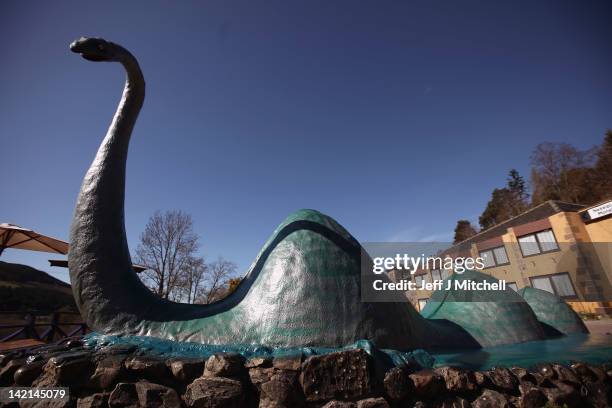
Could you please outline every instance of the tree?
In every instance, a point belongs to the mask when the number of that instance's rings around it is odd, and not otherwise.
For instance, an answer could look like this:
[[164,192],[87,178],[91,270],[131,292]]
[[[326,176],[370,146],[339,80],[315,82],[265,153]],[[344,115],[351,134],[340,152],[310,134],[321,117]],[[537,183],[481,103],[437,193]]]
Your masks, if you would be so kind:
[[547,142],[537,145],[531,156],[532,173],[531,180],[533,189],[532,198],[532,205],[536,205],[548,200],[561,200],[576,203],[592,201],[590,188],[592,176],[592,167],[597,151],[596,147],[582,151],[567,143],[553,143]]
[[154,292],[166,299],[178,300],[181,296],[180,284],[181,280],[181,273],[189,262],[195,257],[195,252],[198,248],[198,235],[193,232],[193,224],[191,216],[181,211],[174,211],[158,212],[151,216],[140,238],[140,242],[136,251],[137,262],[149,268],[142,273],[144,283]]
[[518,215],[527,210],[529,206],[528,201],[529,194],[527,192],[526,184],[523,178],[516,169],[510,169],[507,181],[507,188],[510,200],[508,204],[510,207],[510,215],[514,216]]
[[476,229],[472,226],[470,221],[464,219],[458,221],[454,232],[455,232],[453,244],[456,244],[465,240],[473,236],[477,233]]
[[230,280],[235,275],[237,267],[233,262],[228,261],[221,257],[219,257],[216,261],[208,265],[206,276],[204,280],[204,288],[200,296],[198,297],[197,302],[207,304],[221,299],[227,295],[227,288]]
[[183,267],[180,272],[180,278],[178,285],[182,293],[181,300],[187,303],[194,303],[196,299],[202,292],[206,272],[208,271],[208,266],[204,263],[204,259],[200,257],[190,257],[183,265]]
[[479,219],[479,224],[483,230],[490,228],[499,223],[511,218],[512,214],[511,206],[508,204],[512,200],[512,196],[510,192],[507,188],[496,188],[492,193],[491,200],[488,202],[486,207]]
[[606,133],[603,143],[597,154],[597,160],[593,170],[592,185],[592,190],[594,194],[593,201],[597,201],[609,198],[612,198],[612,129],[608,129]]

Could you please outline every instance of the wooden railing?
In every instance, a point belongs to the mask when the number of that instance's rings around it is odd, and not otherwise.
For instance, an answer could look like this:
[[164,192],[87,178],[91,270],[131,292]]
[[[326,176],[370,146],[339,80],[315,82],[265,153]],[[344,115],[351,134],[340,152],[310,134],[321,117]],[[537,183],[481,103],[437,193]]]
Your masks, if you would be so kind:
[[[19,339],[32,339],[42,341],[48,343],[68,337],[87,334],[88,330],[87,325],[81,321],[60,321],[60,315],[70,315],[74,317],[81,317],[76,313],[59,312],[48,314],[44,314],[33,312],[26,312],[22,322],[5,324],[6,323],[0,323],[0,339],[0,343],[7,342]],[[14,312],[8,313],[4,312],[0,314],[0,322],[6,320],[1,317],[11,315],[19,315]]]

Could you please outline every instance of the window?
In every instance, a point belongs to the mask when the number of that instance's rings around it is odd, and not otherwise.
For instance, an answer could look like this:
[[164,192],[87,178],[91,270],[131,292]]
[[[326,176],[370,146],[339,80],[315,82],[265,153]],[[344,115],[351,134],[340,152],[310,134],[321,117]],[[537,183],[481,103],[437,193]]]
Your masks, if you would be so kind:
[[415,281],[418,289],[419,288],[420,288],[422,284],[423,279],[423,275],[418,275],[415,277]]
[[546,230],[548,231],[543,231],[536,234],[537,239],[540,244],[540,249],[541,247],[542,252],[547,252],[557,250],[558,248],[554,235],[551,230]]
[[516,283],[514,282],[508,282],[507,281],[506,286],[509,288],[515,291],[518,291],[518,287]]
[[568,273],[560,273],[560,274],[538,277],[534,277],[530,278],[533,287],[550,292],[560,297],[576,297],[576,293]]
[[434,281],[437,280],[441,280],[441,274],[440,270],[431,270],[432,278]]
[[523,255],[525,257],[558,250],[559,248],[552,230],[549,229],[517,238]]
[[493,251],[496,261],[497,265],[508,264],[509,260],[506,252],[505,247],[501,246],[501,247],[494,248]]
[[444,269],[442,269],[441,272],[441,278],[444,279],[448,278],[450,276],[450,272],[448,270]]
[[428,299],[419,299],[418,301],[419,307],[419,311],[422,311],[425,307],[427,303]]
[[504,246],[500,246],[492,249],[480,252],[480,256],[483,260],[484,266],[486,268],[502,265],[509,264],[509,259],[506,251]]

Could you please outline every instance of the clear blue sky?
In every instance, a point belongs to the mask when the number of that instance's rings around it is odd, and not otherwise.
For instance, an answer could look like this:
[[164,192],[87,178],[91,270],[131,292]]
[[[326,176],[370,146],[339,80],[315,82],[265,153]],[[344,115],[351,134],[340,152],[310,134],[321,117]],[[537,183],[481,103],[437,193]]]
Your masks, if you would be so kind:
[[[147,97],[130,146],[126,210],[128,238],[133,251],[149,216],[157,209],[181,209],[191,214],[202,240],[202,254],[209,259],[222,255],[246,269],[272,231],[289,213],[300,208],[316,208],[334,217],[361,241],[450,240],[457,218],[477,219],[494,188],[503,185],[508,170],[514,167],[528,177],[530,151],[541,141],[559,141],[585,148],[601,143],[605,129],[612,126],[612,7],[608,1],[404,1],[400,2],[314,1],[244,1],[190,2],[47,2],[7,1],[0,3],[0,141],[2,185],[0,196],[0,222],[12,222],[66,240],[78,188],[111,119],[124,82],[120,65],[85,61],[68,51],[68,44],[80,36],[100,36],[125,46],[138,57],[147,80]],[[7,249],[1,260],[27,263],[67,280],[67,272],[47,266],[46,260],[55,256]]]

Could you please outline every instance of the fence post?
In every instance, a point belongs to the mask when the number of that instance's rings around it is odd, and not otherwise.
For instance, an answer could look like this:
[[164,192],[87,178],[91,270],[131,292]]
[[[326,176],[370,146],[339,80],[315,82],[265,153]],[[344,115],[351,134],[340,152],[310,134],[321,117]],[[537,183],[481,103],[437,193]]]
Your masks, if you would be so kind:
[[25,322],[24,333],[26,338],[33,338],[39,340],[39,338],[38,334],[35,329],[36,317],[36,315],[28,312],[24,318]]

